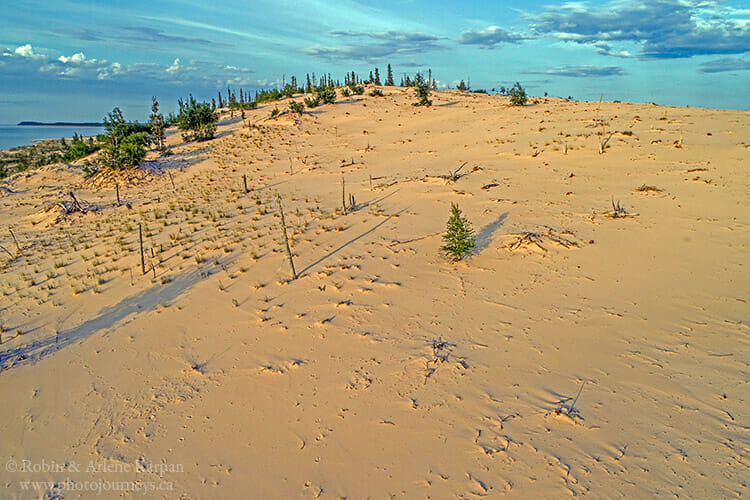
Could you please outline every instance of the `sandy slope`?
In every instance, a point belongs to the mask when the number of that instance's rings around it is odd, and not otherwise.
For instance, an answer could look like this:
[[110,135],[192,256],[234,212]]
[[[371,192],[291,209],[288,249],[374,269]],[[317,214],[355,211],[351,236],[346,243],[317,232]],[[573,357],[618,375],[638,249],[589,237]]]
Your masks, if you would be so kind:
[[[74,169],[55,167],[12,178],[0,196],[0,217],[13,228],[24,252],[3,269],[0,418],[1,460],[84,464],[81,472],[10,472],[0,468],[2,498],[53,498],[22,491],[20,481],[168,481],[172,491],[149,491],[147,498],[552,498],[588,493],[596,498],[738,498],[747,494],[750,475],[750,280],[749,269],[750,116],[749,112],[543,99],[536,105],[513,109],[504,97],[441,92],[430,109],[414,108],[412,93],[386,87],[384,99],[362,96],[320,108],[296,121],[289,114],[268,121],[269,105],[248,114],[249,129],[235,120],[220,127],[220,137],[205,144],[180,144],[178,134],[169,137],[175,156],[147,164],[172,175],[121,183],[122,207],[115,207],[113,183],[84,181]],[[438,253],[451,202],[458,203],[478,233],[478,252],[465,262],[450,264]],[[280,238],[274,192],[282,196],[299,278],[291,282]],[[54,207],[72,187],[79,198],[100,207],[98,211],[60,220]],[[149,274],[141,275],[136,229],[143,224]],[[353,213],[341,214],[341,178],[359,206]],[[606,218],[615,200],[634,217]],[[90,460],[120,472],[84,472]],[[163,464],[164,470],[134,471],[134,464]],[[92,498],[92,493],[64,491],[62,498]],[[456,183],[441,178],[465,163]],[[5,229],[0,243],[11,252],[16,247]],[[600,136],[613,134],[603,155],[598,153]],[[101,498],[129,497],[105,491]],[[644,184],[660,191],[637,191]]]

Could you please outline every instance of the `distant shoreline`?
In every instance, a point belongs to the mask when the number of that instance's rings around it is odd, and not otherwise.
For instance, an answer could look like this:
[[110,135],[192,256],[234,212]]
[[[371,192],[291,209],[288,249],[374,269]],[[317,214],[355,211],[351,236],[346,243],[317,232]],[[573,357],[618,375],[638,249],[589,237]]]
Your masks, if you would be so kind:
[[104,127],[103,123],[85,122],[58,122],[50,123],[31,121],[22,121],[17,124],[17,126],[38,126],[61,127]]

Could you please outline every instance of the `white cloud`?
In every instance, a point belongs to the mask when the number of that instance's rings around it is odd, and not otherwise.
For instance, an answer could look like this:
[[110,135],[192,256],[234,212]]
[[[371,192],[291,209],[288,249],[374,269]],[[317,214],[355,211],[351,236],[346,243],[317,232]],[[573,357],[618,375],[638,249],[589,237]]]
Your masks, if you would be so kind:
[[146,81],[182,87],[189,84],[207,87],[221,87],[228,83],[238,86],[259,86],[259,82],[251,77],[254,72],[248,68],[220,65],[212,62],[200,61],[183,61],[179,58],[174,58],[171,64],[147,63],[138,63],[128,64],[87,57],[82,51],[69,55],[56,56],[37,52],[29,43],[13,49],[0,50],[2,56],[3,76],[24,81],[32,80],[42,74],[45,79],[55,78],[69,82],[74,81],[114,81],[131,84]]
[[181,69],[180,64],[180,59],[176,58],[172,64],[171,66],[167,67],[165,71],[168,73],[173,73],[177,72]]
[[35,53],[33,47],[29,44],[24,44],[26,45],[19,46],[15,49],[13,53],[18,56],[28,58],[39,58],[44,56]]
[[77,64],[83,63],[87,58],[83,52],[78,52],[69,57],[63,56],[59,56],[58,60],[63,63],[69,63],[69,62]]

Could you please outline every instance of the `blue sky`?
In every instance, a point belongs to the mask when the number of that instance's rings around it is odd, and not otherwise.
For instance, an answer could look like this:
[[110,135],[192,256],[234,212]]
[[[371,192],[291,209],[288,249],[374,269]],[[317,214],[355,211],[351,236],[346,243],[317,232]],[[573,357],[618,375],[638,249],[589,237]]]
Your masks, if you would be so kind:
[[177,97],[192,93],[199,99],[209,99],[228,85],[252,90],[281,84],[283,76],[330,73],[341,80],[345,72],[353,70],[365,76],[376,66],[384,76],[387,63],[392,64],[397,84],[402,74],[431,68],[441,87],[456,85],[460,79],[470,80],[472,88],[500,88],[519,80],[532,95],[549,94],[597,101],[602,92],[607,100],[653,101],[663,104],[749,109],[750,97],[750,0],[638,0],[602,2],[489,1],[405,0],[358,1],[288,0],[158,1],[98,2],[71,0],[25,0],[5,9],[0,24],[0,124],[27,120],[99,120],[116,105],[130,118],[144,121],[149,113],[151,95],[158,95],[166,112],[175,109]]

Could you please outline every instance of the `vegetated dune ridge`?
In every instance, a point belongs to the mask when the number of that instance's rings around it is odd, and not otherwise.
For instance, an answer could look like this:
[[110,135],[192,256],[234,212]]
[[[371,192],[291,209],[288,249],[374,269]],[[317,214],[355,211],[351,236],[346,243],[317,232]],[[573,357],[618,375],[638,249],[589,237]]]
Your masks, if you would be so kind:
[[[555,498],[588,493],[597,498],[737,498],[747,495],[750,475],[750,376],[749,273],[750,112],[541,98],[535,106],[509,107],[507,97],[434,92],[432,108],[415,108],[412,90],[385,87],[385,97],[356,96],[303,114],[267,119],[273,103],[248,113],[246,123],[225,119],[215,141],[181,145],[178,133],[169,137],[174,156],[146,162],[153,176],[118,181],[123,205],[115,206],[114,181],[105,178],[83,179],[76,168],[50,167],[19,175],[3,183],[0,217],[12,226],[23,252],[3,269],[0,430],[3,460],[114,465],[161,464],[167,471],[12,473],[0,468],[3,498],[44,498],[21,490],[19,481],[170,481],[173,491],[150,491],[148,498]],[[477,252],[467,260],[452,265],[438,252],[452,202],[458,204],[477,232]],[[299,278],[293,282],[280,239],[276,192],[280,192]],[[69,200],[68,191],[99,210],[62,217],[55,203]],[[137,225],[143,228],[148,274],[141,275]],[[342,214],[342,178],[357,207]],[[6,228],[0,242],[11,254],[17,250]],[[91,493],[64,491],[64,498],[91,498]],[[618,202],[629,216],[609,218]],[[444,179],[466,162],[454,182]],[[601,155],[598,146],[612,134]]]

